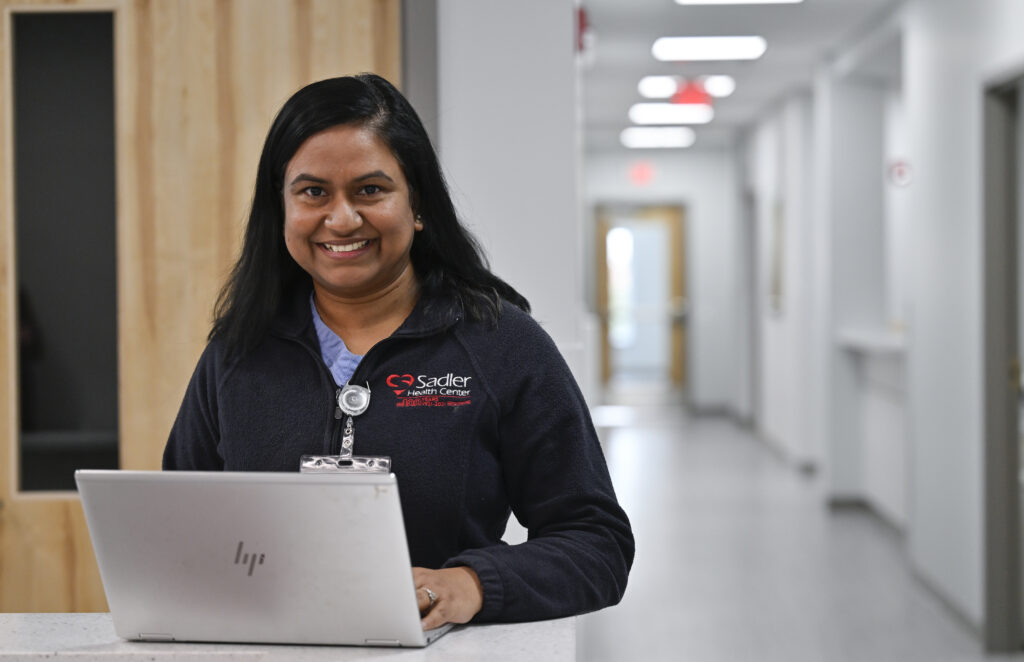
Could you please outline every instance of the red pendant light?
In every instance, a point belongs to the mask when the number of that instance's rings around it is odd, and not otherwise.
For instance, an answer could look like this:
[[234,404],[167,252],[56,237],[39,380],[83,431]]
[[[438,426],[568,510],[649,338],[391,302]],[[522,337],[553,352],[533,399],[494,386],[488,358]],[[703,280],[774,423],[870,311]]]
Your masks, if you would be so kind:
[[676,93],[671,98],[671,102],[676,104],[712,106],[712,97],[707,92],[699,81],[687,80],[681,85]]

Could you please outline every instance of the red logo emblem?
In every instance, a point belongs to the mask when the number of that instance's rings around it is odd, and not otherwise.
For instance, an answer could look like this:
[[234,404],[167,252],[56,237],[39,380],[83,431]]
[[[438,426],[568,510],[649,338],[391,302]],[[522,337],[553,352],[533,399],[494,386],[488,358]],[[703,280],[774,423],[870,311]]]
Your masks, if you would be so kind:
[[393,389],[396,395],[400,396],[414,384],[415,378],[410,374],[392,374],[387,377],[386,381],[387,385]]

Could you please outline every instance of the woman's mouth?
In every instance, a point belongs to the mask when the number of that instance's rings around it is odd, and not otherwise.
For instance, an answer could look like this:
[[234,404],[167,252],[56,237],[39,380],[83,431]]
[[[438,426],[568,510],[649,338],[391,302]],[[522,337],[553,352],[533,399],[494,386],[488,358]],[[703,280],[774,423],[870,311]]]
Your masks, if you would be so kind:
[[327,252],[336,254],[343,253],[349,253],[357,251],[369,245],[371,240],[362,240],[344,244],[326,243],[319,243]]

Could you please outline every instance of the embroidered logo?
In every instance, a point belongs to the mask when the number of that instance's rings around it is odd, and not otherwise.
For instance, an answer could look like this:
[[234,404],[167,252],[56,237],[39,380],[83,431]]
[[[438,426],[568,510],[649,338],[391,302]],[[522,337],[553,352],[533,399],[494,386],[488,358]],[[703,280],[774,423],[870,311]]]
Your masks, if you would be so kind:
[[392,388],[397,396],[401,396],[406,391],[414,384],[415,378],[410,374],[392,374],[387,377],[386,382],[388,386]]
[[470,386],[471,376],[456,375],[450,372],[441,376],[419,375],[396,373],[388,375],[386,383],[396,395],[396,407],[453,407],[471,404],[472,391]]

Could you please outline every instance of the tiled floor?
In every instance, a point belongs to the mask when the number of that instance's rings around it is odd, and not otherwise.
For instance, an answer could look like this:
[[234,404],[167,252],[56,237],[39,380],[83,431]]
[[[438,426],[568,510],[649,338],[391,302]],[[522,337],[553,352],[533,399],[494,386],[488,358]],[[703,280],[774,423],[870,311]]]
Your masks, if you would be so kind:
[[620,501],[632,518],[638,549],[626,596],[620,605],[580,619],[579,660],[589,662],[642,660],[796,662],[937,662],[993,659],[1024,660],[1024,655],[986,658],[977,639],[910,575],[898,534],[872,516],[858,511],[828,511],[815,478],[792,470],[742,428],[723,418],[689,417],[663,390],[635,388],[618,393],[616,406],[594,410]]

